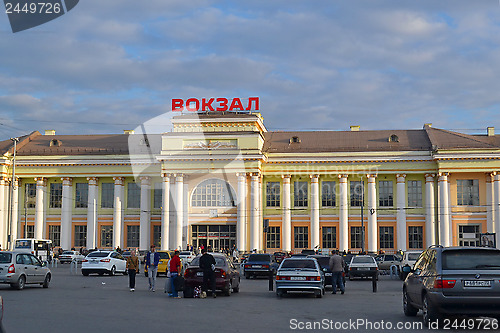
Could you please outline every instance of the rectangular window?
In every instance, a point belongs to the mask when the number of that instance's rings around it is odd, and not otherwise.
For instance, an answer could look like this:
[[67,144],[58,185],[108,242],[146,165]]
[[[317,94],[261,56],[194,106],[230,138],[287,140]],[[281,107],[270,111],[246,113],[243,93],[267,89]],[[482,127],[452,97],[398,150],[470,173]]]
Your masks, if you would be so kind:
[[74,231],[74,246],[77,247],[85,247],[86,245],[87,230],[87,226],[85,225],[76,225]]
[[140,197],[141,191],[139,186],[135,183],[128,183],[127,186],[127,208],[140,208]]
[[364,192],[364,186],[363,181],[350,181],[350,203],[352,207],[359,207],[363,204],[362,203]]
[[323,181],[322,184],[322,206],[325,207],[335,207],[336,205],[336,190],[335,185],[337,184],[333,181]]
[[36,184],[34,183],[27,183],[25,188],[26,192],[25,191],[26,196],[27,208],[35,208],[36,206]]
[[[26,229],[26,235],[23,237],[28,238],[34,238],[34,225],[28,225]],[[24,228],[23,231],[24,233]]]
[[459,246],[480,246],[480,225],[459,225]]
[[111,225],[107,225],[105,226],[101,226],[101,247],[108,247],[108,248],[113,246],[113,226]]
[[154,183],[154,193],[153,198],[154,206],[152,206],[156,209],[160,209],[162,206],[162,202],[163,192],[162,194],[163,189],[162,188],[163,184],[161,183]]
[[394,248],[394,227],[379,227],[380,247],[381,248],[390,249]]
[[337,247],[336,240],[336,227],[322,227],[322,240],[323,240],[322,244],[322,248],[332,249]]
[[76,183],[75,186],[75,208],[88,208],[88,183]]
[[153,244],[157,247],[161,247],[161,225],[154,225],[153,228]]
[[308,205],[308,184],[309,183],[305,182],[296,181],[295,183],[294,181],[294,207],[307,207]]
[[307,226],[305,227],[294,227],[294,247],[297,248],[303,248],[307,249],[309,247],[308,242],[308,228]]
[[114,206],[114,184],[112,183],[102,183],[101,186],[101,208],[113,208]]
[[472,180],[457,180],[457,205],[479,206],[479,181],[476,179]]
[[393,205],[393,182],[391,181],[379,181],[379,206],[382,207],[392,207]]
[[362,248],[362,228],[360,227],[352,227],[350,228],[351,240],[351,248]]
[[280,207],[280,182],[267,182],[266,185],[266,206],[269,207]]
[[408,206],[411,207],[422,207],[422,181],[410,180],[407,182],[408,192]]
[[266,238],[266,244],[267,248],[281,248],[280,237],[280,227],[268,227],[268,230]]
[[62,204],[62,183],[51,183],[50,186],[50,190],[49,207],[52,208],[61,208]]
[[409,248],[412,249],[423,249],[423,227],[421,226],[410,226],[408,228],[409,244]]
[[59,225],[49,225],[49,239],[53,241],[52,242],[53,246],[60,246],[61,230],[61,226]]
[[139,243],[140,227],[139,225],[128,225],[127,228],[127,247],[131,248],[132,247],[139,247]]

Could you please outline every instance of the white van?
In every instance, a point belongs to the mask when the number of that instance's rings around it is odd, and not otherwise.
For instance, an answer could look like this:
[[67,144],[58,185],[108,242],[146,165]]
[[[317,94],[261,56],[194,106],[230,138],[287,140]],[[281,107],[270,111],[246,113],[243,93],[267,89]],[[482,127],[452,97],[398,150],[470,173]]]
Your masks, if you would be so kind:
[[52,241],[48,239],[42,239],[26,238],[24,239],[18,239],[14,241],[13,250],[16,251],[21,251],[26,250],[34,255],[42,261],[51,261],[53,257],[53,250]]

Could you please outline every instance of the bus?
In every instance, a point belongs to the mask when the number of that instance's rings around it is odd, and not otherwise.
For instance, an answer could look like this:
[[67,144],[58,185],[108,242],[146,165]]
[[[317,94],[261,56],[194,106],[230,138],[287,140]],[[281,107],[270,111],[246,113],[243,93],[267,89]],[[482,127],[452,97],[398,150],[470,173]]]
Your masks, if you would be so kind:
[[27,238],[23,239],[15,239],[14,244],[13,250],[16,251],[25,250],[30,252],[42,261],[51,261],[53,257],[53,248],[52,241],[48,239],[42,239]]

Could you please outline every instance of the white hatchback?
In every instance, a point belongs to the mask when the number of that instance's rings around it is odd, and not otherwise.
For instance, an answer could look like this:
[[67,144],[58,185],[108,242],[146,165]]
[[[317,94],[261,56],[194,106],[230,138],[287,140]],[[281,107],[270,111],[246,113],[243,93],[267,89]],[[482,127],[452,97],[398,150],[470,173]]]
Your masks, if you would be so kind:
[[92,273],[96,273],[100,275],[106,273],[112,276],[113,275],[118,272],[127,275],[126,266],[126,259],[119,253],[115,251],[96,251],[87,255],[83,261],[81,270],[83,275],[87,276]]

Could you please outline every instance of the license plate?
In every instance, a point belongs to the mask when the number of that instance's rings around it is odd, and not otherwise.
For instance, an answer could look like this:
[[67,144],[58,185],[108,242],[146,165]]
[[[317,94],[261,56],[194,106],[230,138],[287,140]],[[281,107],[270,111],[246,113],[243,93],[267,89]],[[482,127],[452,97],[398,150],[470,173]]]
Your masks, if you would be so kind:
[[201,277],[203,276],[203,272],[198,272],[197,271],[196,276]]
[[253,265],[250,267],[255,268],[262,268],[262,266],[260,265]]
[[297,276],[297,277],[292,276],[291,278],[290,276],[290,280],[295,281],[305,281],[306,279],[306,277]]
[[94,264],[98,263],[98,261],[96,260],[91,260],[93,261],[89,261],[89,263]]
[[325,273],[325,276],[332,276],[332,273]]
[[467,287],[491,287],[491,281],[483,280],[467,280],[465,281],[464,282],[464,286]]

